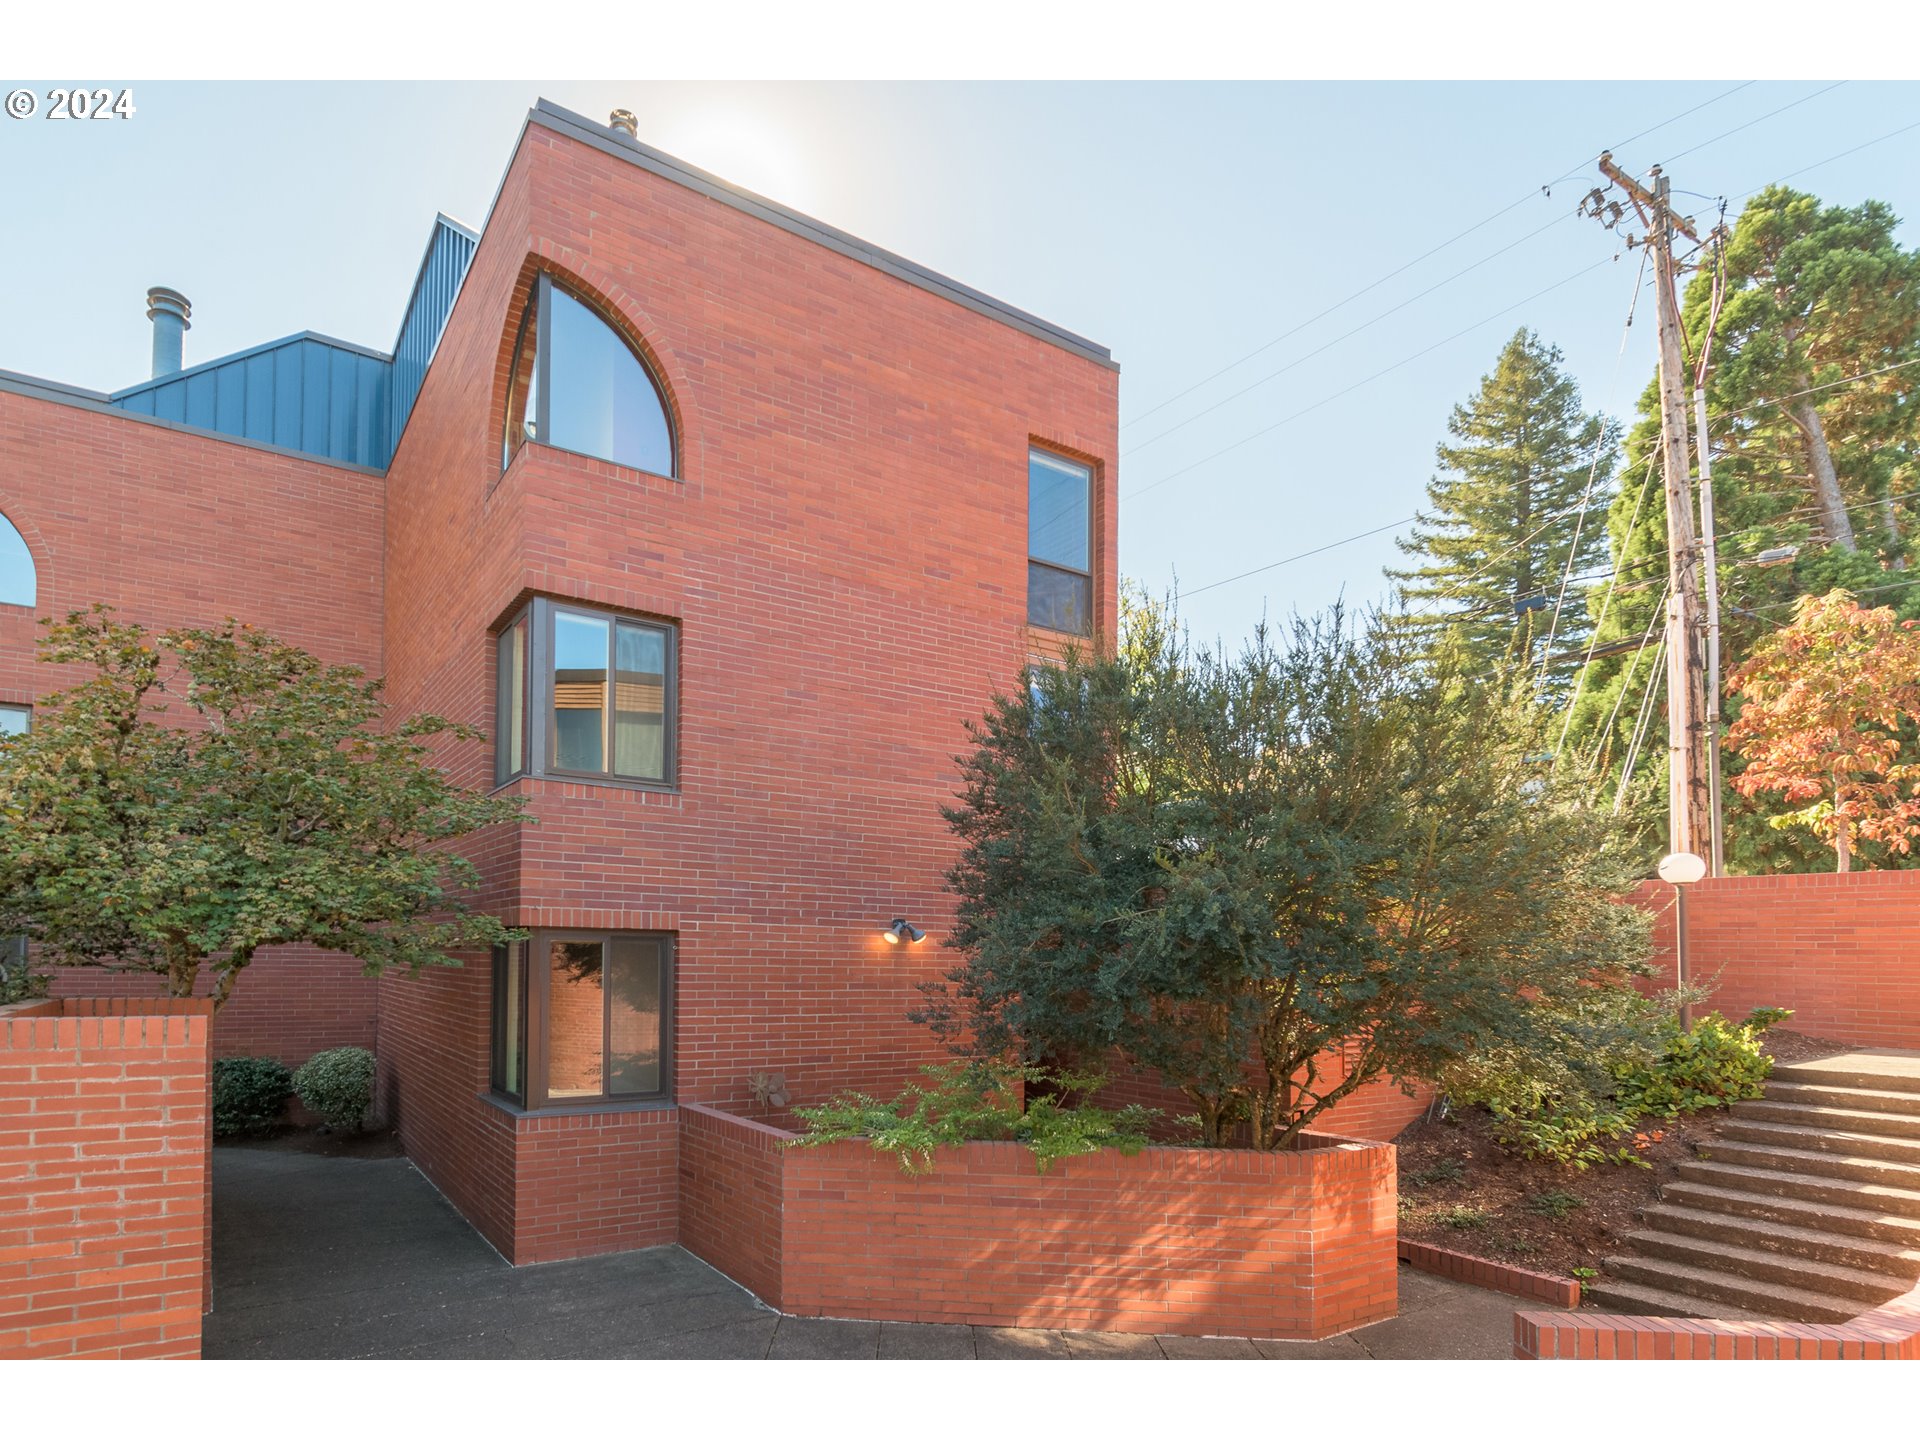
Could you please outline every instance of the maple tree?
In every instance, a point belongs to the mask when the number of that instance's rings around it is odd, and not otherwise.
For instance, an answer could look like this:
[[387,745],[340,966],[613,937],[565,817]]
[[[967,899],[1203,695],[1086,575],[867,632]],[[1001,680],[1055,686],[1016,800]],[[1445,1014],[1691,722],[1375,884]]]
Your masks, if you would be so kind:
[[1834,846],[1839,872],[1848,872],[1856,841],[1864,837],[1904,856],[1920,831],[1920,765],[1912,757],[1906,735],[1920,720],[1920,634],[1889,607],[1866,609],[1848,591],[1801,597],[1792,622],[1765,638],[1730,678],[1730,687],[1744,703],[1725,740],[1747,763],[1731,784],[1746,796],[1772,791],[1803,807],[1775,817],[1770,824],[1806,826]]

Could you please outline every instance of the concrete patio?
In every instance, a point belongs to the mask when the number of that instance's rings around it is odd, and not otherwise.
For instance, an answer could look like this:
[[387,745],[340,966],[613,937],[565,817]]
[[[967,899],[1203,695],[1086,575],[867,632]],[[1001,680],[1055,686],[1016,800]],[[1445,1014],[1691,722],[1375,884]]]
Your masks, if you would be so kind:
[[341,1159],[241,1146],[215,1150],[214,1312],[206,1319],[205,1354],[208,1359],[480,1358],[781,1359],[1502,1359],[1511,1357],[1513,1299],[1401,1267],[1399,1317],[1325,1341],[1295,1343],[783,1317],[697,1258],[674,1246],[528,1267],[509,1267],[406,1159]]

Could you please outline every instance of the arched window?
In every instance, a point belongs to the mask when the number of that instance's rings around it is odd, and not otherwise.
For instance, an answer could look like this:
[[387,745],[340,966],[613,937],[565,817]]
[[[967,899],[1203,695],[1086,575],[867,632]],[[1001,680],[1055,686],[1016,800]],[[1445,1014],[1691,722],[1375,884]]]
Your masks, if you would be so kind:
[[543,272],[537,279],[516,339],[508,396],[503,465],[529,440],[667,477],[675,476],[673,431],[661,389],[647,365],[625,338],[587,304]]
[[33,607],[36,603],[36,572],[30,551],[20,533],[4,515],[0,515],[0,604]]

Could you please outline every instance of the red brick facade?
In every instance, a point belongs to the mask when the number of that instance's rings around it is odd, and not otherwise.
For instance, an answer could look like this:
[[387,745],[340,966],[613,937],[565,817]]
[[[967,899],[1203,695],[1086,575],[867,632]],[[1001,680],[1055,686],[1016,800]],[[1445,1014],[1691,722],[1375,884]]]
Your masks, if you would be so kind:
[[[1920,871],[1882,871],[1845,874],[1774,875],[1706,880],[1689,887],[1688,948],[1690,977],[1716,987],[1705,1005],[1737,1020],[1759,1006],[1785,1006],[1796,1012],[1787,1025],[1799,1032],[1859,1045],[1920,1049],[1920,963],[1915,960],[1912,936],[1920,932]],[[1674,914],[1672,886],[1649,882],[1637,899],[1656,913],[1656,943],[1663,984],[1672,984]]]
[[202,1313],[208,1305],[210,1222],[209,1002],[77,999],[32,1001],[0,1010],[0,1358],[198,1358]]
[[[849,1086],[888,1091],[937,1054],[926,1032],[905,1019],[919,983],[943,970],[952,841],[937,807],[954,792],[965,723],[1056,639],[1027,627],[1028,447],[1041,443],[1091,463],[1095,629],[1116,624],[1117,372],[1088,351],[874,251],[637,162],[609,133],[535,114],[521,137],[389,468],[381,475],[139,418],[45,388],[0,386],[0,509],[25,535],[40,579],[36,610],[0,608],[0,702],[29,701],[72,678],[33,664],[34,620],[103,600],[150,627],[213,623],[229,613],[322,655],[381,675],[398,714],[429,710],[493,730],[493,630],[536,595],[668,623],[678,633],[676,784],[663,790],[520,778],[530,821],[474,838],[484,906],[514,925],[669,932],[674,938],[674,1097],[743,1106],[753,1073],[780,1072],[800,1104]],[[526,1262],[653,1244],[679,1233],[681,1162],[672,1108],[523,1112],[490,1096],[488,957],[418,977],[367,981],[343,958],[293,950],[259,956],[213,1027],[214,1054],[270,1054],[294,1064],[333,1044],[373,1045],[379,1058],[376,1104],[422,1169],[506,1256]],[[679,447],[672,480],[532,443],[501,468],[507,372],[523,306],[540,269],[588,300],[649,359],[664,389]],[[459,782],[491,784],[488,746],[446,752]],[[127,977],[65,974],[59,993],[125,992]],[[888,946],[878,932],[895,915],[929,932],[922,946]]]
[[1040,1175],[1030,1150],[1017,1144],[975,1144],[938,1151],[930,1175],[904,1175],[896,1158],[855,1143],[785,1149],[781,1132],[704,1107],[682,1106],[683,1244],[787,1313],[853,1318],[1299,1339],[1320,1338],[1391,1316],[1397,1307],[1396,1184],[1392,1147],[1317,1135],[1292,1153],[1153,1148],[1132,1157],[1109,1151],[1062,1160]]

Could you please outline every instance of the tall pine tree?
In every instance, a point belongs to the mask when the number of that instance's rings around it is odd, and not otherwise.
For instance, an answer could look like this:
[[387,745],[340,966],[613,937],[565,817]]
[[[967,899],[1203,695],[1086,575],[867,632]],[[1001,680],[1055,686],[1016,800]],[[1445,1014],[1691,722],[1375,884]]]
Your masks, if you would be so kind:
[[[1603,519],[1614,468],[1615,427],[1601,416],[1583,412],[1577,385],[1560,370],[1561,353],[1524,328],[1509,340],[1472,398],[1455,408],[1447,426],[1451,439],[1437,446],[1438,471],[1427,484],[1428,502],[1409,537],[1396,542],[1413,564],[1386,571],[1403,603],[1400,624],[1431,645],[1461,645],[1475,664],[1491,668],[1504,662],[1537,663],[1550,632],[1556,651],[1583,643],[1589,630],[1582,577],[1605,564],[1606,534]],[[1565,670],[1548,670],[1547,694],[1564,682]]]

